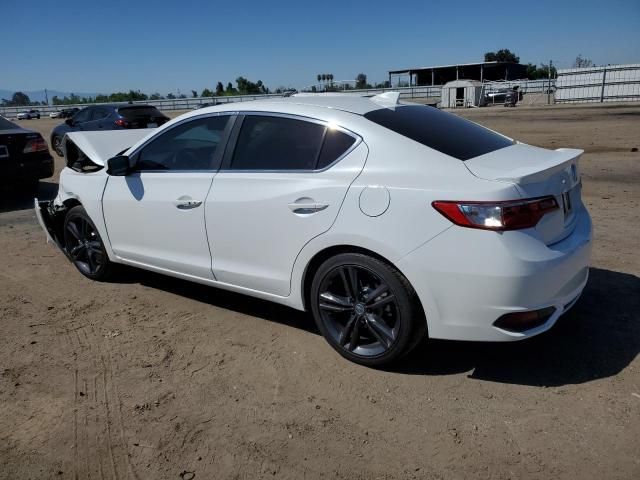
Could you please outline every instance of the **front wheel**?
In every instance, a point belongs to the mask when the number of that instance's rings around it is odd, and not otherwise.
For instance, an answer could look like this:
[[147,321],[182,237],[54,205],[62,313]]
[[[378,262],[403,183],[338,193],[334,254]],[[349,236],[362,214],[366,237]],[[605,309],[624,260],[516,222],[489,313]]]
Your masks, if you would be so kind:
[[405,277],[395,268],[380,260],[365,254],[339,254],[324,262],[316,273],[311,286],[311,309],[318,327],[330,345],[344,357],[359,364],[376,367],[388,364],[406,355],[426,336],[426,321],[415,292]]
[[113,270],[113,266],[108,257],[105,247],[96,227],[82,206],[76,206],[67,213],[64,223],[64,237],[65,251],[78,270],[85,276],[93,280],[106,280]]
[[58,156],[62,157],[65,155],[64,154],[62,150],[62,137],[58,135],[55,135],[52,139],[52,146],[54,150]]

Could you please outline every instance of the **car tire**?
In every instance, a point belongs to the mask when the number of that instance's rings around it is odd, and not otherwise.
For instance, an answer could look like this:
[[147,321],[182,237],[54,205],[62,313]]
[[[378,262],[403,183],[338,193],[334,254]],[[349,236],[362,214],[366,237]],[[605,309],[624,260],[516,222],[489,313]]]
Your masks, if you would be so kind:
[[36,118],[39,119],[42,117],[39,115],[38,114]]
[[62,137],[58,135],[54,135],[52,138],[52,147],[55,152],[58,156],[63,157],[64,155],[63,151],[62,150]]
[[400,271],[382,260],[359,253],[345,253],[329,258],[319,267],[314,276],[309,297],[312,314],[320,331],[331,346],[344,357],[356,363],[372,367],[387,365],[407,355],[426,337],[427,327],[423,311],[415,291]]
[[114,265],[109,259],[103,242],[93,222],[82,206],[75,206],[67,212],[64,222],[64,245],[66,254],[79,271],[88,278],[99,281],[105,281],[111,276],[114,270]]

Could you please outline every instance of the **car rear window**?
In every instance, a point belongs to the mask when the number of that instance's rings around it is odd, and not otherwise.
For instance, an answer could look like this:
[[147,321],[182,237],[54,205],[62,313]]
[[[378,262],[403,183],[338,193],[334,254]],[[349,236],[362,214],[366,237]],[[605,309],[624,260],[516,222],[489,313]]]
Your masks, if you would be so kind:
[[20,128],[19,126],[13,123],[2,117],[0,117],[0,130],[8,130],[13,129]]
[[392,109],[384,108],[365,113],[364,117],[373,122],[433,149],[462,161],[513,145],[512,141],[481,126],[450,113],[444,112],[433,107],[416,105],[415,106],[403,105]]
[[329,128],[326,132],[324,141],[320,155],[318,160],[317,169],[324,169],[340,157],[355,143],[356,139],[353,137],[339,130]]
[[158,117],[165,117],[156,107],[150,106],[132,106],[130,107],[119,107],[118,112],[121,116],[128,120],[132,120],[141,118]]

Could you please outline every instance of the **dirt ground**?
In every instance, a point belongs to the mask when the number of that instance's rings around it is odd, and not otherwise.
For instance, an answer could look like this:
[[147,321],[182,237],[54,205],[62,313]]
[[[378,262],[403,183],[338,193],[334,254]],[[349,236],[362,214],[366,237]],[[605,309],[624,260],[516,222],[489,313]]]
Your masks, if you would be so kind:
[[[3,189],[0,219],[0,479],[215,479],[238,478],[461,479],[470,478],[603,479],[640,478],[640,212],[640,152],[640,105],[627,105],[494,108],[464,111],[462,115],[528,143],[551,148],[563,146],[583,148],[584,199],[595,221],[595,242],[590,282],[577,306],[550,331],[530,341],[509,344],[428,341],[403,363],[387,371],[370,370],[344,361],[319,336],[309,315],[254,299],[132,269],[115,283],[94,283],[81,276],[43,237],[31,208],[30,196]],[[57,120],[46,119],[20,122],[46,134]],[[38,197],[53,197],[57,190],[56,178],[41,182]]]

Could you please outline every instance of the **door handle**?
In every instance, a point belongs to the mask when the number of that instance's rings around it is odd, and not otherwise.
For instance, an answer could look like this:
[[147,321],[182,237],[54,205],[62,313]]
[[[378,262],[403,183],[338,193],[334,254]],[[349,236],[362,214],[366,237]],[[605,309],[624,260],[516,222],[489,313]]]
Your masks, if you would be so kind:
[[177,199],[174,203],[177,209],[186,210],[196,208],[200,206],[204,202],[200,201],[194,200],[186,196],[184,196]]
[[316,202],[309,198],[302,198],[294,202],[287,205],[293,213],[298,214],[310,214],[315,213],[321,211],[325,209],[330,205],[326,204],[321,204]]

